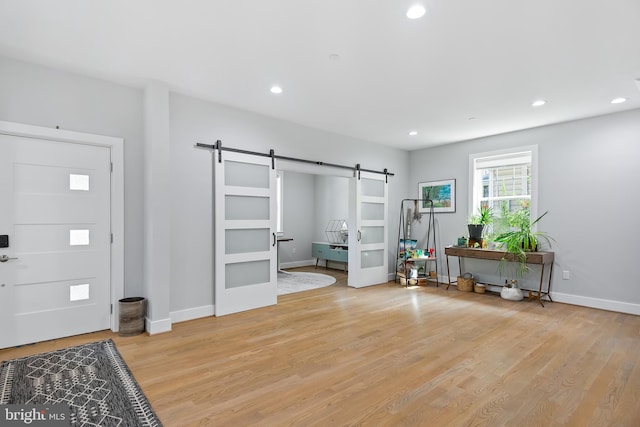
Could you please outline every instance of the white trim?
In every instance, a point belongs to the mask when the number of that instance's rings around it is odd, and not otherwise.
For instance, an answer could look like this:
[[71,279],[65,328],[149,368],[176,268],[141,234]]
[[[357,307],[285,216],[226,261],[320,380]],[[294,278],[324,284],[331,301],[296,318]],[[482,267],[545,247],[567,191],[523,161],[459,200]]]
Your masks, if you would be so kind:
[[205,306],[197,307],[176,311],[170,312],[171,323],[177,323],[196,319],[201,318],[213,316],[215,313],[215,309],[214,305],[207,305]]
[[111,303],[113,308],[110,321],[112,331],[117,332],[119,327],[119,306],[118,301],[124,297],[124,153],[123,146],[124,140],[120,138],[43,127],[4,121],[0,121],[0,134],[80,144],[106,147],[111,150],[111,160],[113,164],[113,171],[111,175],[111,232],[113,236],[113,243],[111,247]]
[[103,146],[111,146],[123,141],[123,139],[114,137],[85,133],[58,129],[48,128],[12,122],[0,121],[0,133],[17,136],[43,139],[66,142]]
[[276,230],[278,236],[284,236],[284,178],[285,172],[281,170],[276,170],[276,192],[277,226],[277,232]]
[[167,332],[171,332],[171,320],[170,318],[158,320],[152,322],[147,316],[145,319],[145,330],[151,335]]
[[280,266],[281,269],[292,268],[310,266],[315,266],[315,259],[309,259],[311,260],[306,260],[294,261],[285,263],[281,263]]
[[636,304],[618,301],[608,300],[582,296],[551,292],[551,297],[554,302],[564,303],[581,306],[629,314],[640,315],[640,304]]
[[531,186],[530,215],[532,219],[538,218],[538,183],[539,179],[538,170],[538,145],[529,145],[478,153],[469,153],[468,175],[469,179],[468,186],[468,217],[472,216],[475,212],[474,203],[474,194],[475,190],[474,183],[475,170],[474,165],[474,160],[478,158],[504,155],[529,151],[531,152]]
[[[567,294],[563,293],[551,292],[551,297],[553,302],[544,301],[545,305],[556,303],[562,303],[585,307],[635,315],[640,315],[640,304],[631,303],[609,300]],[[491,286],[486,290],[500,293],[500,286]],[[439,282],[442,286],[446,286],[447,276],[440,276]],[[389,276],[389,282],[394,282],[395,275],[392,272]],[[457,283],[452,283],[451,286],[457,286]]]

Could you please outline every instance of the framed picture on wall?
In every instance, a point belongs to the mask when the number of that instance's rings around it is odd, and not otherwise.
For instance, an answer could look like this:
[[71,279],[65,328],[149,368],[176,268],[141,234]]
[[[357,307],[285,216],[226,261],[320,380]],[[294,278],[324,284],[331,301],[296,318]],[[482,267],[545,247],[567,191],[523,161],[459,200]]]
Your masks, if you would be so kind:
[[419,204],[419,212],[428,212],[430,208],[430,204],[425,200],[433,200],[434,213],[442,213],[455,212],[456,208],[455,203],[456,199],[455,194],[455,179],[450,179],[446,180],[432,181],[418,184],[419,188],[419,194],[418,198],[422,200]]

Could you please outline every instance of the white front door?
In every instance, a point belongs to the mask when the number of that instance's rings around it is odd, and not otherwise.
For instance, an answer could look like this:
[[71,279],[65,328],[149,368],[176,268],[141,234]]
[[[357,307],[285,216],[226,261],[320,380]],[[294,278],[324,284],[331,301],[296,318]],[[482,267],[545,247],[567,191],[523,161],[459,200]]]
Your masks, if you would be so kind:
[[0,287],[0,348],[19,345],[110,328],[110,148],[6,135],[0,135],[0,235],[8,236],[8,247],[0,247]]
[[361,287],[388,282],[387,209],[388,187],[385,175],[363,172],[359,172],[351,181],[349,236],[349,268],[348,285],[354,287]]
[[276,229],[276,172],[270,158],[227,151],[223,151],[219,162],[218,153],[214,153],[214,250],[215,266],[214,283],[216,316],[277,304],[277,252]]

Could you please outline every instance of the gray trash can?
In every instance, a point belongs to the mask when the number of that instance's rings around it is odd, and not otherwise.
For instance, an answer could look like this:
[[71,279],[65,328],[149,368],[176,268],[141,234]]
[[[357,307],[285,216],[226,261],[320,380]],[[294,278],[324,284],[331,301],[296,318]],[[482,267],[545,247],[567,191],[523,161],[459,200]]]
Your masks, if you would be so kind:
[[143,333],[145,329],[146,303],[146,299],[142,297],[130,297],[119,300],[119,336],[134,336]]

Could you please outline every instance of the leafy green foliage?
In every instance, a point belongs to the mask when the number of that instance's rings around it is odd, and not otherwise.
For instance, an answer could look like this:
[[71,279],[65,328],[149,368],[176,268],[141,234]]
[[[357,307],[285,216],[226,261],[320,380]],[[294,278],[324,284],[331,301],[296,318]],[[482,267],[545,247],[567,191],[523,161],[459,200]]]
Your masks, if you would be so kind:
[[494,213],[492,208],[487,205],[480,206],[476,215],[471,216],[469,220],[469,224],[476,225],[488,225],[492,223],[494,218]]
[[508,219],[512,229],[495,237],[494,240],[509,255],[502,258],[499,268],[501,275],[508,261],[513,261],[515,265],[515,272],[522,277],[530,270],[526,262],[526,258],[527,252],[537,251],[539,242],[544,241],[550,248],[552,241],[556,242],[548,233],[539,231],[532,231],[531,228],[543,218],[549,211],[545,212],[533,221],[530,221],[530,213],[528,207],[524,207],[521,209],[509,214]]

